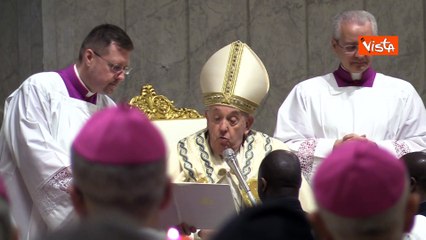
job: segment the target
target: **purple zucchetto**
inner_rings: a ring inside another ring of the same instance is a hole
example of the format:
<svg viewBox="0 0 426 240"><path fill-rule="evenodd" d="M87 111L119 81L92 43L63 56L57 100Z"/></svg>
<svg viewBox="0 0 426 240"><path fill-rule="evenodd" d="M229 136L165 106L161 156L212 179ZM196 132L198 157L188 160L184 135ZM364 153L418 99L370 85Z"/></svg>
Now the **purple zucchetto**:
<svg viewBox="0 0 426 240"><path fill-rule="evenodd" d="M80 131L74 141L72 147L75 152L88 161L93 163L122 165L133 164L142 164L166 160L166 149L164 141L159 131L147 117L138 109L123 105L107 108L95 113L86 123Z"/></svg>
<svg viewBox="0 0 426 240"><path fill-rule="evenodd" d="M378 147L375 143L365 140L350 140L335 148L328 157L326 157L318 168L313 179L313 190L315 198L319 207L341 217L356 218L370 217L384 212L395 205L401 198L407 185L408 179L404 163L385 150Z"/></svg>

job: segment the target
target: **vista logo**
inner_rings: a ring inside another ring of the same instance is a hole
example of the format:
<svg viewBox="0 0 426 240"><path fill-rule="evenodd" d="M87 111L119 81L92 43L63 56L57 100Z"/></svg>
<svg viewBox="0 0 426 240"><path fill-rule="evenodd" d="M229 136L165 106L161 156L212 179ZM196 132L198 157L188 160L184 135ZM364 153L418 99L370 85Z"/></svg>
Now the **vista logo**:
<svg viewBox="0 0 426 240"><path fill-rule="evenodd" d="M358 53L361 55L398 55L398 36L359 36L358 39Z"/></svg>

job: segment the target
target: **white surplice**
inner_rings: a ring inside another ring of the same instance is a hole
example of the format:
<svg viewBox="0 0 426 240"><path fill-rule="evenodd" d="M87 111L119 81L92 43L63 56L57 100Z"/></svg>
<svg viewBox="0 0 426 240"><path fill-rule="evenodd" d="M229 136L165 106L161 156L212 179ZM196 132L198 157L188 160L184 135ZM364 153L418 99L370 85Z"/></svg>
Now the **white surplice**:
<svg viewBox="0 0 426 240"><path fill-rule="evenodd" d="M302 171L309 182L320 161L331 152L335 141L350 133L361 135L365 134L368 139L375 142L381 147L386 149L398 157L406 153L414 151L421 151L426 149L426 111L422 100L412 85L406 81L377 73L372 87L338 87L334 75L330 74L309 79L296 85L289 94L278 111L277 122L274 136L287 144L291 150L297 152L302 164Z"/></svg>
<svg viewBox="0 0 426 240"><path fill-rule="evenodd" d="M72 141L80 128L93 113L107 106L115 105L111 99L104 95L98 94L96 105L78 99L70 98L63 80L58 73L52 72L33 74L15 91L6 99L3 124L0 135L0 173L5 181L11 203L12 215L20 233L20 239L33 239L40 234L58 227L68 222L74 218L68 190L72 175L70 169L70 149Z"/></svg>
<svg viewBox="0 0 426 240"><path fill-rule="evenodd" d="M426 239L426 217L422 215L416 215L414 219L414 224L410 232L411 233L406 233L405 236L404 240L422 240Z"/></svg>

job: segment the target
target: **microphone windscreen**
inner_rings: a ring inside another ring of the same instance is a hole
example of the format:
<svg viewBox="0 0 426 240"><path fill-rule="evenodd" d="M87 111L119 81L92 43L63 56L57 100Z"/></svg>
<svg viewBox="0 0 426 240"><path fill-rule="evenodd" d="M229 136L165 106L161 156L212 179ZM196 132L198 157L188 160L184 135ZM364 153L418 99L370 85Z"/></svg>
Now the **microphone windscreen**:
<svg viewBox="0 0 426 240"><path fill-rule="evenodd" d="M228 148L224 150L222 154L225 159L232 159L232 158L235 154L233 150L234 149Z"/></svg>

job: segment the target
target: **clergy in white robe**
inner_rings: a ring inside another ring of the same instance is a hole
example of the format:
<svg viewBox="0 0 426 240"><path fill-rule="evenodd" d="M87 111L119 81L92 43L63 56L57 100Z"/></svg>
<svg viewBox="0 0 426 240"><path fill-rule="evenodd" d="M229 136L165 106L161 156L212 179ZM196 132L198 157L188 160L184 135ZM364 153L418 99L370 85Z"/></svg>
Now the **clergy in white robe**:
<svg viewBox="0 0 426 240"><path fill-rule="evenodd" d="M114 72L114 67L127 65L129 58L129 54L133 47L131 40L121 28L110 24L103 24L93 29L86 38L81 50L78 63L57 72L45 72L32 75L16 90L6 99L4 112L3 123L0 134L0 173L4 178L10 199L12 215L20 233L20 239L27 240L35 239L39 235L62 226L73 220L74 216L68 188L72 179L72 174L70 170L70 147L73 140L80 128L93 113L107 106L115 105L112 99L104 94L112 91L118 83L124 80L124 73L125 69L121 67L119 72ZM97 51L102 52L103 58L95 56L93 48L98 45L99 41L111 43L107 46L97 47ZM95 37L100 32L118 34L114 37L100 40ZM114 57L119 65L110 66L106 59ZM117 35L125 38L115 43Z"/></svg>
<svg viewBox="0 0 426 240"><path fill-rule="evenodd" d="M399 157L410 151L420 151L426 149L426 114L425 107L419 95L411 84L406 81L375 72L371 66L372 57L367 55L358 55L357 44L359 35L377 35L377 25L373 16L365 11L348 11L337 16L335 22L338 27L332 41L332 46L341 63L339 67L335 72L305 80L294 87L279 109L274 137L278 138L288 145L291 150L297 152L301 163L303 173L309 182L323 158L329 154L335 145L341 142L355 138L363 138L374 142Z"/></svg>
<svg viewBox="0 0 426 240"><path fill-rule="evenodd" d="M6 99L5 112L0 144L1 153L0 170L6 181L12 203L12 214L20 231L36 236L39 230L54 229L70 216L72 208L67 189L71 180L69 152L72 140L84 122L96 111L106 106L114 104L112 100L106 96L98 95L98 100L96 104L69 97L67 89L60 75L54 72L35 74L27 79L20 88Z"/></svg>
<svg viewBox="0 0 426 240"><path fill-rule="evenodd" d="M339 87L333 74L313 78L300 83L292 90L279 110L275 136L287 144L292 150L297 152L302 165L303 172L306 178L310 179L313 172L324 157L328 155L332 149L336 140L350 133L358 133L375 142L382 147L392 152L397 158L408 152L424 150L426 146L426 117L425 108L421 99L414 88L408 82L381 74L376 74L372 87L361 87L355 86Z"/></svg>

